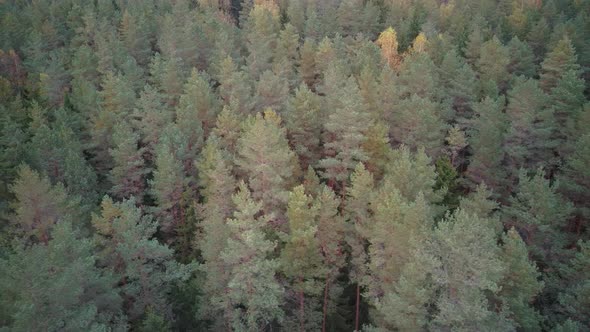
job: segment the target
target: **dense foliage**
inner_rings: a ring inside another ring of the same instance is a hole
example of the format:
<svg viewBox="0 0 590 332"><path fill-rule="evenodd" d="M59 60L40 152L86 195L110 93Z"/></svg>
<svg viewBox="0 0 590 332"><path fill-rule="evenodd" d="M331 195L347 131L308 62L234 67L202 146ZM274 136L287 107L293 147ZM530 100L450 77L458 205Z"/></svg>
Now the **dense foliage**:
<svg viewBox="0 0 590 332"><path fill-rule="evenodd" d="M5 331L506 331L590 331L590 0L93 0L0 0L0 330Z"/></svg>

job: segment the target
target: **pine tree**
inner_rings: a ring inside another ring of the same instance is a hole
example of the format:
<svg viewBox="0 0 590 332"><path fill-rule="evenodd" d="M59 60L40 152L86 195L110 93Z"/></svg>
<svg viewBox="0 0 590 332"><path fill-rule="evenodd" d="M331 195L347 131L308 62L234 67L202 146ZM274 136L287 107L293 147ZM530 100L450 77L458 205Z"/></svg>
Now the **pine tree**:
<svg viewBox="0 0 590 332"><path fill-rule="evenodd" d="M156 204L154 208L154 213L159 219L164 232L168 234L168 240L172 240L171 236L177 228L186 222L186 206L192 202L185 202L185 192L187 191L188 181L184 171L183 161L177 154L178 152L171 143L170 140L174 140L173 133L166 137L157 145L155 153L155 169L153 173L153 179L149 181L150 189L150 193L155 200Z"/></svg>
<svg viewBox="0 0 590 332"><path fill-rule="evenodd" d="M590 215L590 205L587 203L590 202L590 174L587 166L590 161L590 134L584 134L576 142L572 154L568 156L562 171L563 173L559 176L560 180L560 189L569 199L574 205L578 213L586 220ZM577 224L577 232L579 233L581 229L583 220Z"/></svg>
<svg viewBox="0 0 590 332"><path fill-rule="evenodd" d="M501 257L506 267L505 275L500 283L502 288L498 295L511 312L511 316L521 329L529 331L538 330L540 327L541 316L531 305L535 297L539 294L543 287L543 282L539 281L541 275L537 270L536 265L528 259L528 251L525 244L520 237L515 229L511 228L503 237L503 243Z"/></svg>
<svg viewBox="0 0 590 332"><path fill-rule="evenodd" d="M272 70L277 76L286 80L289 87L295 87L298 83L298 79L295 68L297 62L299 57L299 35L295 27L288 22L281 31L280 31L274 56Z"/></svg>
<svg viewBox="0 0 590 332"><path fill-rule="evenodd" d="M144 215L133 199L115 203L106 195L101 204L101 215L93 215L92 223L97 232L96 237L102 251L101 256L104 265L111 269L122 281L121 293L126 300L132 300L132 305L124 307L130 320L137 320L148 308L158 312L165 317L172 318L171 306L167 303L167 296L170 292L173 283L187 279L196 266L194 264L182 265L174 260L172 249L160 243L153 237L159 224L149 215Z"/></svg>
<svg viewBox="0 0 590 332"><path fill-rule="evenodd" d="M372 301L378 303L384 294L395 292L395 287L401 275L405 265L409 263L412 255L413 241L422 242L427 238L427 232L433 225L432 212L421 193L414 202L406 201L395 187L391 187L389 183L380 188L371 203L371 208L374 212L373 221L369 238L369 260L368 267L369 273L365 280L369 288L365 295Z"/></svg>
<svg viewBox="0 0 590 332"><path fill-rule="evenodd" d="M241 135L241 127L242 117L238 114L236 110L231 107L224 106L223 110L218 115L215 128L212 129L212 134L219 138L219 143L221 147L228 151L231 156L235 155L237 152L237 144L238 140Z"/></svg>
<svg viewBox="0 0 590 332"><path fill-rule="evenodd" d="M246 60L248 69L249 76L257 80L262 73L266 70L270 70L272 65L272 60L276 47L277 39L279 31L279 22L278 15L276 15L267 7L263 5L255 5L249 13L246 31L247 48L249 53Z"/></svg>
<svg viewBox="0 0 590 332"><path fill-rule="evenodd" d="M60 182L64 185L68 193L80 197L83 210L91 210L97 202L97 175L86 160L81 142L72 128L72 124L65 122L72 120L75 116L68 116L63 111L61 116L58 112L54 114L56 118L54 123L50 124L46 123L40 125L29 143L27 151L28 161L32 167L48 177L54 184Z"/></svg>
<svg viewBox="0 0 590 332"><path fill-rule="evenodd" d="M219 102L212 90L210 83L210 79L207 74L193 69L190 76L184 86L184 91L180 98L179 105L176 110L177 116L177 121L180 125L185 121L200 121L205 135L209 133L215 122L215 119L219 111Z"/></svg>
<svg viewBox="0 0 590 332"><path fill-rule="evenodd" d="M374 180L372 174L365 169L362 163L358 163L350 179L350 186L348 189L344 207L348 221L347 228L346 240L350 248L350 267L349 278L356 285L355 326L355 330L358 330L360 310L360 299L361 287L364 283L367 273L367 268L366 264L368 260L366 249L367 245L367 240L371 232L373 225L370 212L370 204L372 199L374 184Z"/></svg>
<svg viewBox="0 0 590 332"><path fill-rule="evenodd" d="M437 190L434 189L436 183L437 175L432 161L425 153L423 149L419 149L414 154L406 146L402 146L398 149L393 151L391 161L386 169L385 175L383 181L388 188L396 188L406 200L411 201L416 200L420 193L424 196L427 202L433 204L439 203L445 195L446 189L442 188Z"/></svg>
<svg viewBox="0 0 590 332"><path fill-rule="evenodd" d="M533 77L537 70L536 65L534 61L534 55L532 50L528 44L522 41L516 36L512 38L507 46L509 50L510 58L510 62L508 65L508 71L512 74L518 76Z"/></svg>
<svg viewBox="0 0 590 332"><path fill-rule="evenodd" d="M567 316L574 319L581 324L578 324L578 329L571 329L571 331L582 330L580 325L584 323L585 327L589 323L588 316L590 312L590 304L588 301L588 295L590 291L588 280L590 261L590 243L586 241L578 241L579 250L571 260L568 265L564 267L562 273L565 277L567 281L567 287L564 287L564 291L560 294L558 299L561 309Z"/></svg>
<svg viewBox="0 0 590 332"><path fill-rule="evenodd" d="M543 268L554 266L559 261L563 254L564 247L567 241L562 230L566 225L572 210L571 204L563 199L557 191L559 183L552 183L545 178L545 173L541 168L530 178L523 169L519 174L519 180L516 194L510 198L510 207L504 208L504 225L514 225L523 237L524 241L528 246L532 256L539 264Z"/></svg>
<svg viewBox="0 0 590 332"><path fill-rule="evenodd" d="M430 156L435 157L441 153L444 142L445 125L439 115L439 105L423 97L414 94L409 98L401 100L398 108L393 116L393 121L390 126L392 136L394 144L403 144L414 150L420 148L424 148Z"/></svg>
<svg viewBox="0 0 590 332"><path fill-rule="evenodd" d="M9 330L20 331L53 330L65 331L125 329L124 317L122 313L122 300L115 287L116 279L112 274L95 266L96 258L93 253L93 245L89 239L82 238L79 231L68 222L59 222L50 234L51 239L45 244L36 244L30 247L16 246L13 252L0 259L0 267L3 272L0 276L0 289L3 295L0 301L0 308L9 318L7 323Z"/></svg>
<svg viewBox="0 0 590 332"><path fill-rule="evenodd" d="M306 168L319 159L320 147L321 124L319 120L321 118L319 97L312 92L303 82L295 91L295 95L290 98L287 105L287 110L285 119L290 143L293 147L294 151L299 157L300 163L302 168Z"/></svg>
<svg viewBox="0 0 590 332"><path fill-rule="evenodd" d="M550 138L553 127L553 114L551 109L546 107L547 97L539 87L537 81L530 79L519 78L514 84L513 88L508 92L508 105L506 109L506 114L510 123L510 127L505 137L504 149L506 153L510 172L515 175L520 167L529 168L534 168L544 164L551 164L551 150L555 145L555 141Z"/></svg>
<svg viewBox="0 0 590 332"><path fill-rule="evenodd" d="M113 136L114 149L110 149L109 152L114 162L114 166L109 175L110 181L113 185L111 192L113 196L119 199L127 199L134 196L140 204L146 187L145 178L149 170L146 166L143 157L145 149L138 146L139 137L138 133L134 132L125 121L115 125Z"/></svg>
<svg viewBox="0 0 590 332"><path fill-rule="evenodd" d="M556 122L554 136L557 141L559 151L564 155L571 151L572 145L575 138L576 120L583 109L585 101L584 93L585 85L583 79L579 78L577 72L573 70L565 72L550 93L549 98L553 107Z"/></svg>
<svg viewBox="0 0 590 332"><path fill-rule="evenodd" d="M319 206L315 205L311 196L306 195L303 186L299 185L292 190L289 196L287 215L289 226L289 235L281 254L282 269L292 286L293 296L298 304L293 311L293 316L297 318L293 330L297 325L301 331L308 330L319 330L320 321L318 296L322 293L323 284L321 279L326 275L320 250L320 244L317 237L318 227L317 218Z"/></svg>
<svg viewBox="0 0 590 332"><path fill-rule="evenodd" d="M236 182L231 172L231 166L225 153L221 148L217 138L213 135L208 138L197 165L199 172L199 183L204 200L201 215L201 234L197 235L196 247L200 250L204 262L202 268L206 272L203 291L209 299L210 305L202 308L204 316L213 319L215 326L223 327L224 321L217 314L219 309L216 303L223 295L229 279L229 272L220 256L230 234L225 220L230 217L234 207L231 197L234 193L236 188Z"/></svg>
<svg viewBox="0 0 590 332"><path fill-rule="evenodd" d="M150 85L146 85L141 93L135 109L132 114L132 125L137 128L141 135L141 142L146 148L148 154L147 159L152 161L155 153L155 148L158 143L161 136L162 132L166 125L172 122L173 113L164 106L163 96L154 88Z"/></svg>
<svg viewBox="0 0 590 332"><path fill-rule="evenodd" d="M48 243L50 234L55 224L63 220L79 217L77 207L79 203L79 199L73 199L69 198L65 190L64 186L60 183L52 185L47 177L43 177L26 165L21 165L17 172L17 179L9 188L15 199L11 205L14 212L13 221L17 234L24 237L28 241Z"/></svg>
<svg viewBox="0 0 590 332"><path fill-rule="evenodd" d="M473 154L467 169L466 174L467 179L474 184L479 184L484 183L498 194L504 191L505 175L505 170L502 164L505 154L503 147L504 138L509 125L507 117L502 111L504 104L503 98L495 100L487 96L484 100L474 106L475 117L471 121L469 127L472 128L468 131L470 148Z"/></svg>
<svg viewBox="0 0 590 332"><path fill-rule="evenodd" d="M576 72L580 70L580 67L577 63L577 59L576 52L569 38L565 35L557 44L553 50L546 55L541 65L540 82L540 86L547 94L557 85L563 74L571 70Z"/></svg>
<svg viewBox="0 0 590 332"><path fill-rule="evenodd" d="M318 211L317 238L319 242L325 274L324 278L325 282L323 298L323 317L322 330L326 330L327 320L328 314L336 310L331 297L333 285L340 276L340 271L345 265L346 261L346 257L344 249L346 230L346 225L344 220L338 210L340 205L340 201L333 191L327 185L322 185L318 190L315 204L318 206Z"/></svg>
<svg viewBox="0 0 590 332"><path fill-rule="evenodd" d="M316 52L316 44L312 39L306 38L303 43L300 49L299 72L300 79L311 89L313 90L315 86L318 73L317 73L315 56Z"/></svg>
<svg viewBox="0 0 590 332"><path fill-rule="evenodd" d="M221 63L221 66L218 80L220 84L219 93L226 105L236 105L235 109L239 111L242 115L248 115L252 108L252 89L248 82L248 76L242 71L240 71L231 56L227 56Z"/></svg>
<svg viewBox="0 0 590 332"><path fill-rule="evenodd" d="M284 313L280 308L284 291L274 276L279 266L279 262L268 257L274 251L277 244L266 239L264 233L268 218L258 216L262 208L262 203L254 201L247 186L242 182L239 186L239 191L232 197L236 208L233 218L226 220L230 230L230 236L226 245L221 253L221 257L229 272L229 281L220 304L224 308L231 308L224 313L229 328L240 331L251 331L263 329L277 320L283 320Z"/></svg>
<svg viewBox="0 0 590 332"><path fill-rule="evenodd" d="M355 36L361 30L362 26L362 21L363 1L357 0L344 0L340 2L338 7L337 14L335 18L338 23L339 27L338 31L344 36Z"/></svg>
<svg viewBox="0 0 590 332"><path fill-rule="evenodd" d="M349 176L358 163L368 160L367 152L363 148L363 144L366 140L366 132L370 128L369 117L363 106L359 90L353 77L349 77L346 81L343 87L330 97L339 102L329 115L324 127L326 136L324 146L324 158L320 160L319 164L323 171L322 176L327 179L334 182L340 183L342 189Z"/></svg>
<svg viewBox="0 0 590 332"><path fill-rule="evenodd" d="M289 84L285 77L277 75L269 70L265 70L260 76L255 92L255 98L256 102L255 109L257 111L263 111L268 108L280 114L282 114L284 110L286 101L289 96Z"/></svg>
<svg viewBox="0 0 590 332"><path fill-rule="evenodd" d="M491 329L513 329L510 322L504 317L502 312L498 313L489 309L489 303L485 293L497 294L500 290L500 284L505 268L500 256L500 250L496 243L495 232L489 227L489 223L474 215L470 215L461 210L457 210L454 214L439 223L433 234L432 247L432 254L440 260L440 265L434 272L434 281L440 288L440 295L436 302L438 311L433 320L433 324L438 328L447 328L461 330L469 330L485 326Z"/></svg>
<svg viewBox="0 0 590 332"><path fill-rule="evenodd" d="M183 69L182 59L174 55L162 56L160 54L156 54L152 59L150 66L151 82L163 96L166 105L171 108L176 106L183 90L183 84L185 81L187 74Z"/></svg>
<svg viewBox="0 0 590 332"><path fill-rule="evenodd" d="M445 95L449 97L452 107L456 110L459 121L470 117L471 105L476 100L476 89L477 83L475 73L463 58L462 59L454 49L445 55L440 67L440 78L445 91Z"/></svg>
<svg viewBox="0 0 590 332"><path fill-rule="evenodd" d="M509 78L508 67L510 60L508 50L500 41L496 36L490 40L484 43L481 47L480 56L476 64L477 69L480 75L480 79L482 83L493 82L497 85L500 90L504 90L504 89Z"/></svg>
<svg viewBox="0 0 590 332"><path fill-rule="evenodd" d="M274 213L276 220L282 220L288 196L288 192L292 184L292 178L298 168L296 157L289 147L285 129L281 127L281 119L274 111L266 110L263 115L259 114L246 120L243 133L238 142L238 155L235 163L245 175L252 192L252 198L262 202L265 213L269 216Z"/></svg>

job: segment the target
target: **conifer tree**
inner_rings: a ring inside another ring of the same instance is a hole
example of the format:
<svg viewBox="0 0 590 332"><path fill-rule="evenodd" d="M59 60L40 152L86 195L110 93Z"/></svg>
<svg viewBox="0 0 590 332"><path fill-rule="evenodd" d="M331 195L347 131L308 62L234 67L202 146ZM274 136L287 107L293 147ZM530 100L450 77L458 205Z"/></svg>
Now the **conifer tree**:
<svg viewBox="0 0 590 332"><path fill-rule="evenodd" d="M155 169L153 173L153 179L149 181L150 189L150 193L157 204L154 208L154 213L159 219L164 232L168 234L169 240L176 229L186 221L186 205L192 202L186 202L184 199L188 184L188 179L185 174L182 159L177 155L173 145L169 141L173 137L164 137L164 140L157 145L155 153Z"/></svg>
<svg viewBox="0 0 590 332"><path fill-rule="evenodd" d="M350 258L351 271L349 273L349 278L356 284L355 325L355 330L358 330L361 300L360 299L361 287L364 283L367 273L367 268L366 264L368 260L366 249L367 245L367 240L371 233L373 225L371 217L370 205L372 198L374 183L373 175L365 169L362 163L358 163L351 175L350 186L346 198L344 207L348 221L346 239L351 251Z"/></svg>
<svg viewBox="0 0 590 332"><path fill-rule="evenodd" d="M571 329L572 331L581 330L581 323L585 325L589 324L588 315L590 311L590 306L588 302L588 295L590 291L588 283L588 268L590 265L590 244L586 241L578 241L579 250L571 260L568 265L564 267L562 273L565 277L567 281L567 286L559 296L559 303L561 308L565 314L572 318L580 324L568 324L571 325L578 325L578 329Z"/></svg>
<svg viewBox="0 0 590 332"><path fill-rule="evenodd" d="M139 135L131 129L126 122L122 122L115 125L113 136L114 149L108 150L114 162L114 166L109 175L110 180L113 185L111 192L113 196L119 199L127 199L133 196L141 204L145 188L146 188L145 177L149 170L146 166L143 157L145 148L139 148Z"/></svg>
<svg viewBox="0 0 590 332"><path fill-rule="evenodd" d="M274 112L268 109L263 115L259 114L246 120L244 131L238 142L238 146L236 164L245 175L252 192L252 197L263 204L264 211L269 217L273 212L278 221L282 219L292 182L292 177L298 170L296 157L289 147L285 129L281 127L281 118Z"/></svg>
<svg viewBox="0 0 590 332"><path fill-rule="evenodd" d="M195 268L195 264L182 265L174 260L172 249L159 243L157 239L153 238L158 226L158 222L149 215L144 215L133 199L115 203L106 195L101 204L102 211L100 215L93 215L92 223L97 232L96 237L102 251L101 256L104 265L111 269L122 281L121 293L126 301L133 300L132 305L124 308L131 321L136 319L149 309L156 311L165 317L172 318L171 308L167 302L167 296L170 292L173 283L187 279Z"/></svg>
<svg viewBox="0 0 590 332"><path fill-rule="evenodd" d="M322 291L323 284L321 279L326 273L320 253L320 246L317 236L318 229L317 218L319 206L313 204L313 198L305 194L304 188L301 184L293 189L289 195L287 214L289 226L289 234L284 248L281 253L282 270L290 281L297 305L293 313L298 323L292 327L298 326L301 331L310 330L318 330L320 325L319 304L318 298Z"/></svg>
<svg viewBox="0 0 590 332"><path fill-rule="evenodd" d="M299 69L299 74L300 78L310 89L314 89L316 83L317 73L315 56L316 52L316 44L312 39L306 38L303 43L299 51L300 52Z"/></svg>
<svg viewBox="0 0 590 332"><path fill-rule="evenodd" d="M574 205L578 213L586 219L590 216L590 205L587 203L590 202L590 173L587 166L590 161L590 134L584 134L576 142L572 154L567 158L560 177L560 189L569 199ZM581 221L577 226L577 233L579 233L582 226Z"/></svg>
<svg viewBox="0 0 590 332"><path fill-rule="evenodd" d="M434 189L436 182L437 175L432 161L425 153L423 149L419 149L414 154L406 146L402 146L398 149L393 151L391 161L386 169L383 183L390 188L397 188L405 199L409 201L414 201L421 193L425 198L428 203L435 204L441 201L447 189L443 188L436 190Z"/></svg>
<svg viewBox="0 0 590 332"><path fill-rule="evenodd" d="M218 80L220 84L219 93L226 105L236 105L235 109L239 111L242 115L248 115L252 108L252 89L248 82L248 78L246 74L238 69L237 65L231 57L232 56L228 56L221 62L221 66Z"/></svg>
<svg viewBox="0 0 590 332"><path fill-rule="evenodd" d="M489 227L489 223L474 215L470 215L461 210L457 210L454 214L439 223L434 232L432 243L433 256L440 258L440 264L434 273L434 281L440 288L440 295L436 302L438 311L433 320L433 327L468 330L485 326L491 329L513 329L510 322L503 314L490 310L486 293L497 294L500 290L500 284L505 268L500 256L500 250L496 243L495 232Z"/></svg>
<svg viewBox="0 0 590 332"><path fill-rule="evenodd" d="M341 184L341 189L343 189L345 183L348 179L349 175L359 162L363 162L369 159L367 153L363 148L363 144L366 140L366 133L370 126L368 113L364 109L358 87L353 77L349 77L345 83L341 90L335 91L335 95L330 97L339 102L329 115L324 127L325 131L324 156L319 163L320 167L324 169L322 176L332 182Z"/></svg>
<svg viewBox="0 0 590 332"><path fill-rule="evenodd" d="M258 111L263 111L268 108L280 114L283 113L287 99L289 95L289 84L285 77L277 75L270 70L266 70L261 74L255 90L256 101L255 110Z"/></svg>
<svg viewBox="0 0 590 332"><path fill-rule="evenodd" d="M281 307L284 290L275 277L276 272L279 267L279 262L269 257L274 250L277 244L266 239L264 232L268 218L258 215L262 208L262 203L254 201L247 186L242 182L239 186L239 191L232 196L236 210L232 218L227 220L230 231L230 235L226 245L221 253L221 257L229 272L229 281L220 304L225 308L231 308L224 313L228 328L239 331L258 330L266 328L276 320L281 321L284 315Z"/></svg>
<svg viewBox="0 0 590 332"><path fill-rule="evenodd" d="M364 282L369 286L366 294L369 299L378 303L383 295L394 291L403 269L411 258L412 242L422 243L427 237L427 232L433 225L432 213L423 195L419 194L415 202L407 202L396 188L387 183L377 193L370 204L374 214L369 239L369 252L368 275Z"/></svg>
<svg viewBox="0 0 590 332"><path fill-rule="evenodd" d="M203 291L209 299L210 305L202 308L205 317L210 317L214 322L214 326L220 327L224 326L224 321L217 314L219 309L217 303L222 297L229 278L229 271L226 267L220 255L229 237L229 230L225 220L230 217L234 207L231 197L235 193L236 182L231 172L231 166L225 153L221 148L217 137L213 134L207 141L197 165L199 172L199 183L204 200L201 211L201 234L197 235L197 240L195 245L200 251L204 261L202 268L206 273L203 285Z"/></svg>
<svg viewBox="0 0 590 332"><path fill-rule="evenodd" d="M325 283L323 291L323 315L322 330L326 330L328 313L336 311L331 295L334 284L340 275L340 271L344 266L346 262L346 256L344 250L345 238L347 229L344 220L338 210L340 202L334 192L327 185L322 185L318 190L315 204L318 206L318 222L317 237L321 252L325 275L324 277Z"/></svg>
<svg viewBox="0 0 590 332"><path fill-rule="evenodd" d="M480 75L480 79L482 83L493 82L497 85L500 90L504 89L509 78L508 67L510 60L508 50L500 41L496 36L490 40L484 43L481 47L480 56L476 64L477 69Z"/></svg>
<svg viewBox="0 0 590 332"><path fill-rule="evenodd" d="M541 275L537 270L536 265L528 259L528 251L525 244L520 237L515 229L511 228L503 237L503 243L501 257L506 266L506 270L503 278L500 284L502 288L498 295L506 306L507 305L512 314L510 315L522 330L538 330L540 327L541 316L531 305L533 301L543 288L543 282L539 281Z"/></svg>
<svg viewBox="0 0 590 332"><path fill-rule="evenodd" d="M571 70L577 71L581 68L577 62L577 57L576 52L570 40L567 36L564 36L557 44L554 49L547 53L541 65L540 82L540 86L547 94L554 88L565 73Z"/></svg>
<svg viewBox="0 0 590 332"><path fill-rule="evenodd" d="M97 259L93 252L93 243L88 239L82 238L79 231L68 222L60 222L50 233L51 240L44 244L36 244L30 247L16 246L14 251L0 260L0 266L3 272L0 276L0 289L3 295L0 307L9 317L7 327L14 331L51 330L60 330L64 331L124 329L126 325L122 313L122 300L115 287L116 279L110 272L98 268L94 265Z"/></svg>
<svg viewBox="0 0 590 332"><path fill-rule="evenodd" d="M66 187L68 193L80 197L84 210L91 210L97 201L97 175L86 160L81 142L72 128L72 124L66 122L76 117L70 116L68 120L57 112L55 122L50 124L44 123L40 125L29 143L27 153L28 160L32 167L38 170L49 178L53 184L60 182Z"/></svg>
<svg viewBox="0 0 590 332"><path fill-rule="evenodd" d="M513 88L508 92L508 105L506 109L506 114L510 123L510 127L505 137L504 149L506 153L510 172L515 175L520 167L534 168L544 164L550 164L551 150L555 146L555 142L550 138L553 127L553 114L551 109L546 107L547 97L539 87L537 81L530 79L519 78L514 84Z"/></svg>
<svg viewBox="0 0 590 332"><path fill-rule="evenodd" d="M295 66L299 57L299 35L295 27L291 24L287 23L279 34L273 62L272 70L277 76L286 80L289 87L294 87L298 82L298 78L296 74Z"/></svg>
<svg viewBox="0 0 590 332"><path fill-rule="evenodd" d="M507 117L502 111L504 104L503 98L495 100L487 96L484 100L474 106L475 117L471 121L469 125L470 129L468 132L470 147L473 155L466 171L466 176L472 183L477 184L484 183L488 186L495 192L499 194L503 191L505 180L505 171L502 165L505 154L503 147L504 138L509 125Z"/></svg>
<svg viewBox="0 0 590 332"><path fill-rule="evenodd" d="M271 70L273 54L275 52L279 30L279 22L278 15L275 15L266 5L256 4L248 14L248 22L246 28L246 32L247 48L249 53L246 61L248 69L248 75L256 80L266 70Z"/></svg>
<svg viewBox="0 0 590 332"><path fill-rule="evenodd" d="M77 204L79 204L79 199L70 199L61 183L52 185L47 177L43 177L26 165L21 165L18 170L16 180L9 188L15 199L12 204L12 208L14 212L13 221L15 227L16 235L23 236L26 240L36 242L48 243L51 231L55 224L62 220L78 217Z"/></svg>
<svg viewBox="0 0 590 332"><path fill-rule="evenodd" d="M584 93L585 85L583 80L578 77L578 73L573 70L569 70L563 74L556 85L551 91L549 98L553 107L554 115L556 123L555 126L554 139L557 140L558 150L564 155L571 151L573 141L575 136L576 121L583 109L585 101Z"/></svg>
<svg viewBox="0 0 590 332"><path fill-rule="evenodd" d="M536 72L537 67L534 61L534 55L532 50L529 45L522 41L516 36L510 40L507 46L509 50L510 58L510 62L508 65L508 71L512 74L518 76L533 77Z"/></svg>
<svg viewBox="0 0 590 332"><path fill-rule="evenodd" d="M469 118L471 105L476 100L476 80L475 73L467 63L458 55L456 51L452 50L446 54L440 67L440 78L446 94L450 100L451 104L457 113L457 117L460 120Z"/></svg>
<svg viewBox="0 0 590 332"><path fill-rule="evenodd" d="M430 156L435 157L441 153L446 129L444 124L439 116L440 113L438 109L440 106L426 98L414 94L409 98L401 100L396 114L392 115L393 119L390 128L394 144L403 144L414 150L420 148L424 148Z"/></svg>
<svg viewBox="0 0 590 332"><path fill-rule="evenodd" d="M559 183L552 183L545 178L545 172L541 168L530 178L524 170L520 170L518 188L516 194L510 198L510 206L504 209L504 224L509 225L514 225L523 236L523 240L528 246L532 256L539 264L543 268L554 266L559 261L563 254L564 247L567 241L561 229L565 227L572 210L571 204L563 199L557 191Z"/></svg>
<svg viewBox="0 0 590 332"><path fill-rule="evenodd" d="M177 121L181 126L184 121L200 121L205 134L209 132L214 125L216 117L219 111L219 103L210 85L210 79L207 74L193 69L190 76L184 86L184 92L180 97L179 104L176 111L177 115Z"/></svg>
<svg viewBox="0 0 590 332"><path fill-rule="evenodd" d="M219 143L222 148L228 151L231 156L235 155L237 152L237 144L238 140L241 135L241 126L242 118L233 107L224 106L222 110L218 115L216 121L216 125L211 134L219 138Z"/></svg>
<svg viewBox="0 0 590 332"><path fill-rule="evenodd" d="M321 117L320 102L319 97L312 92L303 82L295 91L295 95L290 98L287 105L287 110L285 118L289 139L294 151L299 157L300 163L302 168L306 168L319 159L320 147L321 124L319 120Z"/></svg>
<svg viewBox="0 0 590 332"><path fill-rule="evenodd" d="M138 129L141 135L141 141L143 146L145 146L148 153L148 159L153 162L154 150L159 141L160 137L165 126L172 121L173 113L167 109L164 105L163 97L155 88L150 85L146 85L141 93L135 109L132 114L132 123L134 127Z"/></svg>

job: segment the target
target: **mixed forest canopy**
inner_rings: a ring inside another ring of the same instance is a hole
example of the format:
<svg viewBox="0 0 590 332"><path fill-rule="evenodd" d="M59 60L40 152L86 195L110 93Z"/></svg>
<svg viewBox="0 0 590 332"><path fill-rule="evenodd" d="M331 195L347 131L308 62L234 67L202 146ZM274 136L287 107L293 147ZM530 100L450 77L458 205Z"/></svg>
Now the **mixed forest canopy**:
<svg viewBox="0 0 590 332"><path fill-rule="evenodd" d="M0 331L548 331L563 332L590 331L590 0L1 0L0 5Z"/></svg>

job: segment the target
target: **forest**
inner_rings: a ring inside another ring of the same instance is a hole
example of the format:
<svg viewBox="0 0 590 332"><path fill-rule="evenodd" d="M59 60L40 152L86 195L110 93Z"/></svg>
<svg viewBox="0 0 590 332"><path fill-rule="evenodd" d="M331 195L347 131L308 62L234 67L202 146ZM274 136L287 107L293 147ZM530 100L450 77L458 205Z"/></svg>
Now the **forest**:
<svg viewBox="0 0 590 332"><path fill-rule="evenodd" d="M120 331L143 332L178 331L363 331L521 331L590 332L590 0L0 0L0 331Z"/></svg>

